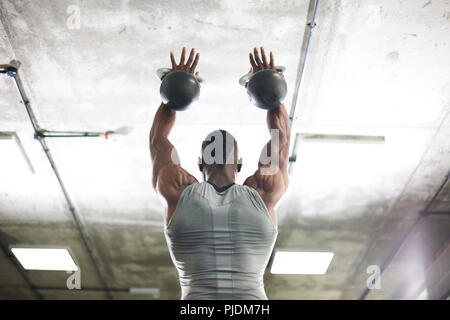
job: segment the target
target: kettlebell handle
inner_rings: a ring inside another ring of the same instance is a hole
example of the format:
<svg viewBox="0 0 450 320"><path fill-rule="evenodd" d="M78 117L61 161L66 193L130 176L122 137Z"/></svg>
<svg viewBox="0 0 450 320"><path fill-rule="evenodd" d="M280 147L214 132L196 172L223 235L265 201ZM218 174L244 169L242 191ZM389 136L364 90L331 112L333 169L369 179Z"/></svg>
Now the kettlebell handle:
<svg viewBox="0 0 450 320"><path fill-rule="evenodd" d="M239 84L245 87L246 88L249 81L252 76L259 71L255 72L250 72L242 76L239 80ZM287 69L283 66L276 66L274 67L278 70L273 70L282 74ZM266 70L268 69L264 69L262 70ZM260 71L262 71L261 69Z"/></svg>
<svg viewBox="0 0 450 320"><path fill-rule="evenodd" d="M170 73L174 71L173 70L169 68L158 68L156 72L157 77L162 81L165 76ZM194 74L193 74L196 78L199 83L204 83L205 81L203 78Z"/></svg>

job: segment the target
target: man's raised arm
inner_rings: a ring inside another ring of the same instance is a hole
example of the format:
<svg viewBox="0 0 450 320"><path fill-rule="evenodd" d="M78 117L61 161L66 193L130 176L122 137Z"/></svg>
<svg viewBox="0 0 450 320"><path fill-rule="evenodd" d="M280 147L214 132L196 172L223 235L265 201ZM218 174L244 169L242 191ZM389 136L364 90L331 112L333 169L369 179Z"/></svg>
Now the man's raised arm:
<svg viewBox="0 0 450 320"><path fill-rule="evenodd" d="M176 115L176 104L172 101L164 101L168 104L162 103L155 115L150 133L150 151L153 164L153 176L152 180L154 189L157 187L160 170L170 164L179 165L180 163L178 155L173 145L168 139L169 134L174 124ZM194 73L199 60L199 53L195 54L195 49L191 50L188 60L185 63L186 49L185 46L182 51L180 62L179 64L176 63L173 52L170 52L170 56L172 67L169 73L164 76L169 79L172 73L176 71L183 71L192 74ZM171 95L177 95L183 88L176 87L183 81L177 79L173 82L176 86L167 84L169 81L163 82L168 86L165 90L169 90L169 92L164 92L166 100Z"/></svg>
<svg viewBox="0 0 450 320"><path fill-rule="evenodd" d="M152 177L153 187L156 188L157 180L160 169L164 166L170 163L179 164L179 159L176 150L168 138L168 136L175 122L176 112L167 108L162 102L155 115L150 132L149 143L150 141L150 150L153 167Z"/></svg>
<svg viewBox="0 0 450 320"><path fill-rule="evenodd" d="M265 163L261 161L267 153L267 157L271 160L271 164L277 166L282 173L285 186L287 187L288 181L288 165L289 151L290 135L289 116L283 103L277 108L267 111L267 124L272 137L263 150L260 161L259 167ZM272 150L278 153L274 155L271 154ZM275 159L278 161L272 161Z"/></svg>
<svg viewBox="0 0 450 320"><path fill-rule="evenodd" d="M271 135L271 139L264 147L261 153L258 165L258 170L251 176L243 183L256 189L261 196L274 220L276 220L274 208L285 192L288 185L288 165L290 133L289 117L284 105L281 103L274 108L271 106L267 108L267 124ZM270 62L268 62L263 48L261 47L262 60L260 57L256 48L254 50L254 56L250 52L250 62L252 66L251 71L256 72L267 69L279 71L275 66L272 52L270 52Z"/></svg>
<svg viewBox="0 0 450 320"><path fill-rule="evenodd" d="M149 136L150 152L153 166L152 175L152 183L154 188L166 201L166 224L169 221L176 207L181 192L189 185L197 181L195 178L180 166L179 158L175 148L169 140L168 137L175 122L176 114L176 110L183 110L187 108L191 102L190 98L194 99L197 96L189 97L185 93L193 83L189 80L194 72L199 59L199 54L196 55L194 60L195 49L192 49L186 64L185 62L186 48L183 48L180 63L176 64L173 52L170 53L172 68L168 70L169 72L162 76L161 91L162 102L155 115ZM195 90L197 84L195 82L194 88ZM194 89L193 93L198 94Z"/></svg>

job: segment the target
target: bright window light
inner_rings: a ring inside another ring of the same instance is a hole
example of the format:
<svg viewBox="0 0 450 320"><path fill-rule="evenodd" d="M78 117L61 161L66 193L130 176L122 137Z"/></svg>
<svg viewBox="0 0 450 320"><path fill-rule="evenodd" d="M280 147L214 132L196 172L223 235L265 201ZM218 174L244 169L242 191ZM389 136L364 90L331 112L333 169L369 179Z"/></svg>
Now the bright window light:
<svg viewBox="0 0 450 320"><path fill-rule="evenodd" d="M271 274L314 274L316 275L325 274L330 264L334 254L333 252L304 252L282 251L276 251L271 270Z"/></svg>
<svg viewBox="0 0 450 320"><path fill-rule="evenodd" d="M40 270L63 271L77 271L78 269L68 250L64 248L32 248L14 247L10 249L26 271L27 270Z"/></svg>

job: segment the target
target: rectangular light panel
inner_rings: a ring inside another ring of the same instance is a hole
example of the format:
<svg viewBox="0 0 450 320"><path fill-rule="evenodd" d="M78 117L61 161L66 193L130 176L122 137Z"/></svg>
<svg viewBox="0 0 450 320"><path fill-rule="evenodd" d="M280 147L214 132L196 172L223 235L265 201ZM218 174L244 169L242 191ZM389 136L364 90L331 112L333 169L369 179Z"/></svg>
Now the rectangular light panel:
<svg viewBox="0 0 450 320"><path fill-rule="evenodd" d="M271 269L271 274L307 274L318 275L325 274L330 264L334 254L333 252L306 252L284 251L277 251L275 254Z"/></svg>
<svg viewBox="0 0 450 320"><path fill-rule="evenodd" d="M151 297L155 298L159 298L159 296L160 292L158 288L130 288L129 290L130 294L137 295L151 296Z"/></svg>
<svg viewBox="0 0 450 320"><path fill-rule="evenodd" d="M40 270L63 271L77 271L78 269L68 250L64 248L33 248L13 247L11 250L25 270Z"/></svg>

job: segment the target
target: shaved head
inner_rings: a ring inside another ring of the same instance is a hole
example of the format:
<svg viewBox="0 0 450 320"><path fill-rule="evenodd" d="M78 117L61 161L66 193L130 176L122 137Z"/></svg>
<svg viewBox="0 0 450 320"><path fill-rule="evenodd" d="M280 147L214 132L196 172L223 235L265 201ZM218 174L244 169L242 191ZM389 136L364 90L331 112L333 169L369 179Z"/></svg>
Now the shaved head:
<svg viewBox="0 0 450 320"><path fill-rule="evenodd" d="M224 168L225 164L236 164L238 157L238 148L237 143L235 139L230 133L225 130L220 129L212 132L208 134L208 135L202 143L202 149L201 147L202 157L202 161L207 167Z"/></svg>

